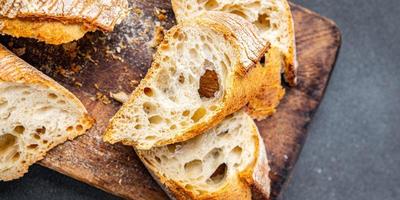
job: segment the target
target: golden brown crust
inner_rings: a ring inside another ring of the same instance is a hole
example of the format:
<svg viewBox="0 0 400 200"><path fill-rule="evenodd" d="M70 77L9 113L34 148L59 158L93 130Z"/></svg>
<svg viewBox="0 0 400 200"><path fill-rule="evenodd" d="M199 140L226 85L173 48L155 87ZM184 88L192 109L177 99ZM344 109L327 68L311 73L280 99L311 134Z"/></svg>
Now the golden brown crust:
<svg viewBox="0 0 400 200"><path fill-rule="evenodd" d="M73 131L68 135L64 138L62 137L57 140L53 141L53 143L49 145L50 149L66 141L67 140L71 140L80 135L84 134L88 129L92 127L95 122L95 120L88 115L86 109L79 100L71 93L63 87L33 67L28 64L6 49L4 46L0 45L0 82L5 82L20 83L32 85L39 85L50 89L55 90L61 93L67 98L79 107L80 110L85 111L82 117L78 122L82 127L82 129ZM27 172L30 165L35 162L39 160L43 159L46 153L44 153L36 157L26 161L26 163L22 165L22 168L14 168L15 171L11 171L10 173L0 174L0 180L9 181L23 176L23 174Z"/></svg>
<svg viewBox="0 0 400 200"><path fill-rule="evenodd" d="M3 34L11 35L18 38L21 37L32 38L51 44L57 45L70 42L81 38L89 31L94 31L94 29L89 29L81 24L65 24L59 21L52 20L42 21L25 20L17 19L12 19L2 18L0 21L3 25L3 27L0 31Z"/></svg>
<svg viewBox="0 0 400 200"><path fill-rule="evenodd" d="M250 100L246 108L246 112L255 119L260 120L272 115L276 110L276 108L279 104L285 93L285 89L281 86L281 70L284 65L282 55L279 50L275 48L271 48L264 57L266 57L265 66L257 68L258 72L254 72L263 78L262 83L263 83L259 92L254 98Z"/></svg>
<svg viewBox="0 0 400 200"><path fill-rule="evenodd" d="M123 18L125 18L129 11L128 6L128 2L125 0L75 0L77 1L57 0L31 1L22 0L6 0L2 3L2 7L0 10L0 16L8 18L37 18L37 20L53 19L58 20L64 23L82 23L89 27L98 28L105 31L111 31L115 25L121 22Z"/></svg>
<svg viewBox="0 0 400 200"><path fill-rule="evenodd" d="M289 51L285 56L285 66L284 70L285 74L285 79L290 86L296 86L297 82L297 71L298 65L296 47L294 28L294 23L291 11L290 6L287 0L283 0L285 4L286 12L287 16L287 21L289 29L289 35L291 38L291 43L289 47Z"/></svg>

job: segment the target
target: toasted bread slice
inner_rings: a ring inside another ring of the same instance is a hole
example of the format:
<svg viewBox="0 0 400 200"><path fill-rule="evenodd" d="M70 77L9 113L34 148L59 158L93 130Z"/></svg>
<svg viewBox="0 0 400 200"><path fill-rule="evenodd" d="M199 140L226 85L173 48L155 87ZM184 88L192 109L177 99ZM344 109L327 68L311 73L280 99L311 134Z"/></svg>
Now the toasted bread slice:
<svg viewBox="0 0 400 200"><path fill-rule="evenodd" d="M172 0L173 9L178 22L180 22L196 16L207 11L221 11L238 15L246 19L256 25L263 38L271 43L271 46L280 49L284 56L285 66L284 64L285 80L292 86L296 85L296 73L298 64L297 63L295 42L294 25L290 8L287 0L248 0L244 1L232 0Z"/></svg>
<svg viewBox="0 0 400 200"><path fill-rule="evenodd" d="M108 1L98 0L79 0L75 1L61 0L29 1L17 1L5 0L4 4L0 10L0 33L10 35L16 37L24 37L33 38L51 44L60 44L79 39L87 32L97 30L108 31L112 31L115 25L121 22L129 13L127 0L112 0Z"/></svg>
<svg viewBox="0 0 400 200"><path fill-rule="evenodd" d="M145 165L153 176L173 199L238 199L242 200L254 198L256 194L263 199L267 199L270 191L269 168L263 141L253 120L245 112L241 111L228 117L218 125L203 134L181 143L172 144L162 147L158 147L148 150L136 150L137 153Z"/></svg>
<svg viewBox="0 0 400 200"><path fill-rule="evenodd" d="M235 15L218 12L210 12L191 20L182 22L168 31L164 40L160 45L155 55L154 61L146 76L135 90L128 101L122 107L112 119L104 137L105 141L112 143L121 142L127 145L133 145L139 149L148 149L154 146L161 146L187 140L216 125L228 115L240 109L252 99L261 88L263 77L258 74L256 68L261 66L255 64L265 52L267 48L264 41L258 37L256 29L252 24L242 18Z"/></svg>
<svg viewBox="0 0 400 200"><path fill-rule="evenodd" d="M43 158L48 151L55 146L82 134L91 127L94 121L87 113L86 109L78 99L70 92L7 50L2 46L0 46L0 155L0 180L6 181L18 178L28 171L28 167L37 161Z"/></svg>

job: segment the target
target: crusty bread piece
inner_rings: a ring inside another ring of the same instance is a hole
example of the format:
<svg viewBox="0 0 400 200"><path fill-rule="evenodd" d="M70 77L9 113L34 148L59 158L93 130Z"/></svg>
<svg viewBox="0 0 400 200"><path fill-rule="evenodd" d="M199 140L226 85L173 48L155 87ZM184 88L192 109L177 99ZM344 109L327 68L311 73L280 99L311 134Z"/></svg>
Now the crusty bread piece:
<svg viewBox="0 0 400 200"><path fill-rule="evenodd" d="M82 134L91 127L94 122L88 115L86 110L82 104L73 94L7 50L2 46L0 46L0 155L0 180L6 181L18 178L28 171L28 167L45 156L46 152L57 145Z"/></svg>
<svg viewBox="0 0 400 200"><path fill-rule="evenodd" d="M270 48L266 55L268 59L263 67L256 68L259 72L255 72L264 78L262 84L261 91L252 99L249 102L245 108L247 113L253 118L258 120L262 120L276 112L276 109L279 104L285 93L285 89L281 86L281 70L283 65L284 65L281 52L276 48L272 47L274 48Z"/></svg>
<svg viewBox="0 0 400 200"><path fill-rule="evenodd" d="M258 36L255 27L247 21L235 15L218 12L210 12L191 20L182 22L168 31L164 40L160 45L155 55L154 61L146 76L135 90L128 101L122 107L112 119L104 137L105 141L112 143L121 142L127 145L132 145L139 149L148 149L154 146L161 146L187 140L216 125L228 115L240 109L254 97L260 89L264 78L258 74L257 68L263 67L255 64L267 49L265 44Z"/></svg>
<svg viewBox="0 0 400 200"><path fill-rule="evenodd" d="M284 56L285 63L284 67L285 77L286 81L293 87L296 83L296 79L297 63L295 42L294 25L289 5L287 0L172 0L173 9L178 22L183 21L188 18L191 18L207 11L220 11L232 13L241 16L256 25L261 34L264 39L270 42L272 47L275 47L281 50Z"/></svg>
<svg viewBox="0 0 400 200"><path fill-rule="evenodd" d="M203 134L181 143L171 144L166 146L153 148L149 150L135 150L145 165L153 176L173 199L235 199L242 200L254 198L256 194L263 199L267 199L270 191L269 168L267 158L263 141L254 122L249 115L242 111L229 116L216 127L207 131Z"/></svg>
<svg viewBox="0 0 400 200"><path fill-rule="evenodd" d="M24 37L33 38L51 44L60 44L79 39L87 32L97 30L108 31L112 31L115 25L120 23L129 13L127 0L78 0L74 1L64 0L51 0L39 1L23 0L19 1L5 0L0 9L0 33L10 35L16 37Z"/></svg>

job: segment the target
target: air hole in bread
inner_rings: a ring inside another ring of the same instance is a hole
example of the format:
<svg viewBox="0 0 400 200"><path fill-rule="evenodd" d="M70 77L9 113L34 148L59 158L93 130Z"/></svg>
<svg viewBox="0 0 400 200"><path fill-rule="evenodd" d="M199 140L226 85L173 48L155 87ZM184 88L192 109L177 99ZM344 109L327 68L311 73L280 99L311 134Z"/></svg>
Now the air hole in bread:
<svg viewBox="0 0 400 200"><path fill-rule="evenodd" d="M146 136L145 139L148 140L155 140L156 138L156 136Z"/></svg>
<svg viewBox="0 0 400 200"><path fill-rule="evenodd" d="M212 111L215 111L218 107L215 105L212 105L212 107L211 105L209 109Z"/></svg>
<svg viewBox="0 0 400 200"><path fill-rule="evenodd" d="M15 136L11 134L5 134L0 136L0 153L6 152L7 151L13 147L16 143L17 139L16 136Z"/></svg>
<svg viewBox="0 0 400 200"><path fill-rule="evenodd" d="M158 156L155 156L155 161L156 159L157 163L161 164L162 161L161 160Z"/></svg>
<svg viewBox="0 0 400 200"><path fill-rule="evenodd" d="M36 133L41 134L41 135L46 133L46 128L44 127L40 128L38 128L36 129Z"/></svg>
<svg viewBox="0 0 400 200"><path fill-rule="evenodd" d="M218 77L217 73L213 70L209 70L207 69L204 74L200 77L200 85L198 90L200 97L204 97L209 98L214 97L216 92L219 90L219 86Z"/></svg>
<svg viewBox="0 0 400 200"><path fill-rule="evenodd" d="M143 105L143 110L148 114L153 112L156 111L157 107L153 104L149 102L145 102Z"/></svg>
<svg viewBox="0 0 400 200"><path fill-rule="evenodd" d="M231 150L230 154L233 158L238 159L240 159L243 149L239 146L237 146Z"/></svg>
<svg viewBox="0 0 400 200"><path fill-rule="evenodd" d="M48 140L43 140L43 144L47 144L48 142Z"/></svg>
<svg viewBox="0 0 400 200"><path fill-rule="evenodd" d="M183 44L182 43L178 43L176 46L177 52L182 52L183 48Z"/></svg>
<svg viewBox="0 0 400 200"><path fill-rule="evenodd" d="M79 132L83 130L83 126L79 124L79 125L76 126L76 130Z"/></svg>
<svg viewBox="0 0 400 200"><path fill-rule="evenodd" d="M200 120L207 114L207 110L205 108L201 107L197 109L194 113L191 118L194 122L198 122Z"/></svg>
<svg viewBox="0 0 400 200"><path fill-rule="evenodd" d="M2 98L0 98L0 109L7 106L8 102L6 99Z"/></svg>
<svg viewBox="0 0 400 200"><path fill-rule="evenodd" d="M25 130L25 127L21 125L18 125L14 128L14 132L18 134L23 134Z"/></svg>
<svg viewBox="0 0 400 200"><path fill-rule="evenodd" d="M53 93L49 93L48 96L48 98L53 99L55 99L59 97L57 95Z"/></svg>
<svg viewBox="0 0 400 200"><path fill-rule="evenodd" d="M23 91L22 94L25 95L30 95L32 93L29 91Z"/></svg>
<svg viewBox="0 0 400 200"><path fill-rule="evenodd" d="M154 95L154 93L152 89L148 87L145 87L144 90L144 94L149 97L153 97Z"/></svg>
<svg viewBox="0 0 400 200"><path fill-rule="evenodd" d="M52 109L54 108L51 106L45 106L41 108L40 107L39 112L47 112L51 110Z"/></svg>
<svg viewBox="0 0 400 200"><path fill-rule="evenodd" d="M35 133L36 134L33 134L34 139L39 140L40 140L41 136L39 134Z"/></svg>
<svg viewBox="0 0 400 200"><path fill-rule="evenodd" d="M211 10L216 8L217 6L218 8L218 2L215 0L208 0L205 5L206 10Z"/></svg>
<svg viewBox="0 0 400 200"><path fill-rule="evenodd" d="M190 111L189 110L185 110L184 112L183 110L182 116L186 116L185 117L190 115Z"/></svg>
<svg viewBox="0 0 400 200"><path fill-rule="evenodd" d="M192 177L198 176L202 173L203 169L203 164L201 160L195 159L197 160L193 160L187 163L185 163L184 168L185 172L187 176Z"/></svg>
<svg viewBox="0 0 400 200"><path fill-rule="evenodd" d="M189 50L189 53L192 59L196 59L198 57L198 53L197 50L192 48L192 49Z"/></svg>
<svg viewBox="0 0 400 200"><path fill-rule="evenodd" d="M178 127L175 125L171 125L170 128L170 130L174 130Z"/></svg>
<svg viewBox="0 0 400 200"><path fill-rule="evenodd" d="M13 162L14 161L17 161L20 157L20 153L18 152L16 152L12 157Z"/></svg>
<svg viewBox="0 0 400 200"><path fill-rule="evenodd" d="M163 118L162 117L158 115L155 115L149 118L148 119L151 124L160 124L163 120Z"/></svg>
<svg viewBox="0 0 400 200"><path fill-rule="evenodd" d="M220 131L217 136L219 137L223 137L230 132L228 131L230 130L223 130L225 131Z"/></svg>
<svg viewBox="0 0 400 200"><path fill-rule="evenodd" d="M266 14L259 14L258 17L257 22L255 24L258 28L263 29L269 29L271 26L271 24L269 16Z"/></svg>
<svg viewBox="0 0 400 200"><path fill-rule="evenodd" d="M175 152L177 148L177 145L180 143L175 143L177 144L171 144L167 145L167 148L170 153L175 153Z"/></svg>
<svg viewBox="0 0 400 200"><path fill-rule="evenodd" d="M142 125L138 124L137 125L136 124L134 128L138 130L142 128Z"/></svg>
<svg viewBox="0 0 400 200"><path fill-rule="evenodd" d="M179 83L183 84L185 82L185 78L183 74L180 74L179 78L178 79Z"/></svg>
<svg viewBox="0 0 400 200"><path fill-rule="evenodd" d="M247 18L246 14L239 10L234 10L232 11L231 12L231 13L242 17L245 19L247 19Z"/></svg>
<svg viewBox="0 0 400 200"><path fill-rule="evenodd" d="M66 131L69 132L73 131L73 127L72 126L68 126L70 127L67 127Z"/></svg>
<svg viewBox="0 0 400 200"><path fill-rule="evenodd" d="M36 149L38 146L38 144L31 144L26 147L29 149Z"/></svg>
<svg viewBox="0 0 400 200"><path fill-rule="evenodd" d="M58 100L60 101L57 101L57 103L62 105L66 104L66 101L62 100Z"/></svg>
<svg viewBox="0 0 400 200"><path fill-rule="evenodd" d="M223 181L226 176L227 172L227 165L224 163L220 164L210 177L209 180L207 180L208 183L217 184Z"/></svg>
<svg viewBox="0 0 400 200"><path fill-rule="evenodd" d="M220 148L214 148L205 156L208 157L212 157L212 159L216 160L221 156L221 152L224 151Z"/></svg>

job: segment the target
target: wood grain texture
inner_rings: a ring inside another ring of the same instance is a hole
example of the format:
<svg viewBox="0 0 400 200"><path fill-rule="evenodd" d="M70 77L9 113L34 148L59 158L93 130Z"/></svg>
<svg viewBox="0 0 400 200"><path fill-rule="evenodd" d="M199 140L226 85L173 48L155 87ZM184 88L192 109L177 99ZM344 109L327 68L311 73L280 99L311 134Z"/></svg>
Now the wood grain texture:
<svg viewBox="0 0 400 200"><path fill-rule="evenodd" d="M1 37L0 42L31 64L55 79L78 96L97 121L96 125L85 135L59 146L51 151L40 164L116 195L129 199L167 199L166 195L151 177L131 148L120 145L110 145L102 142L101 136L109 120L122 104L112 100L108 105L104 95L109 97L109 92L115 92L124 91L129 94L145 74L151 62L154 50L149 42L153 37L155 27L159 25L168 30L175 22L169 2L160 0L139 0L129 2L133 9L130 15L113 33L105 34L98 32L88 34L82 39L69 45L55 46L47 45L28 39L16 39L8 37ZM322 98L335 62L341 40L340 32L333 22L299 6L292 5L295 24L299 66L298 79L299 83L296 88L288 88L286 95L273 116L257 123L266 145L272 171L270 175L272 182L272 200L278 196L289 176L296 162L307 135L307 127ZM159 16L165 9L167 20Z"/></svg>

